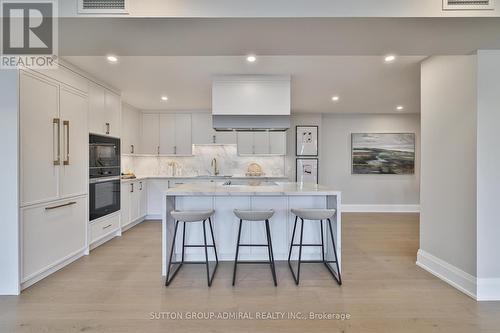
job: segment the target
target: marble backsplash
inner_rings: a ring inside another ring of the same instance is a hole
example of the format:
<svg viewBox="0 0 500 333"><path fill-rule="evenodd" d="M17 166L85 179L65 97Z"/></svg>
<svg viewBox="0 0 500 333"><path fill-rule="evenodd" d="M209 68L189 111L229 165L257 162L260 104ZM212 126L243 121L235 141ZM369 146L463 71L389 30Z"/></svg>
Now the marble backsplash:
<svg viewBox="0 0 500 333"><path fill-rule="evenodd" d="M286 176L286 160L285 156L238 156L236 145L193 145L193 157L168 157L146 156L122 156L122 172L133 172L138 176L173 176L173 171L172 164L176 162L176 176L181 176L188 177L195 176L212 175L213 171L211 164L213 157L217 159L219 175L223 175L244 176L250 163L258 163L262 168L265 175L275 177Z"/></svg>

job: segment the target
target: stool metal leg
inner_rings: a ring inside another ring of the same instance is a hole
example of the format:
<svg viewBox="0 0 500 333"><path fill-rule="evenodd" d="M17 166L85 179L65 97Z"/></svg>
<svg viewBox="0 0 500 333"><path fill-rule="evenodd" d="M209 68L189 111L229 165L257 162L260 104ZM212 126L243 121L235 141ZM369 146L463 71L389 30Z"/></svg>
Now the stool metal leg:
<svg viewBox="0 0 500 333"><path fill-rule="evenodd" d="M213 230L212 221L210 217L209 218L209 224L211 233L212 241L213 243L216 261L216 265L215 269L216 269L219 261L218 262L218 257L216 248L215 243L215 239Z"/></svg>
<svg viewBox="0 0 500 333"><path fill-rule="evenodd" d="M169 260L168 264L167 271L165 286L169 286L169 285L176 275L182 266L182 262L180 263L179 264L178 268L174 271L171 277L170 276L171 266L175 263L172 263L173 253L174 255L175 249L175 241L176 239L179 222L180 221L176 221L175 226L174 232ZM184 227L185 229L185 224Z"/></svg>
<svg viewBox="0 0 500 333"><path fill-rule="evenodd" d="M181 259L182 263L184 263L185 253L185 246L186 230L186 224L187 223L183 222L183 231L182 248L182 252Z"/></svg>
<svg viewBox="0 0 500 333"><path fill-rule="evenodd" d="M294 280L297 286L298 284L299 286L300 276L300 271L302 260L303 237L304 225L304 219L301 218L300 233L300 240L298 245L294 244L294 240L295 230L296 225L294 226L294 230L293 234L292 239L289 256L289 266ZM290 261L293 246L298 246L299 248L299 255L298 262L297 275L295 275L293 268ZM295 225L297 222L297 216L296 221Z"/></svg>
<svg viewBox="0 0 500 333"><path fill-rule="evenodd" d="M296 215L295 220L295 221L293 229L291 242L290 247L288 259L289 265L290 263L292 252L294 242L295 234L298 218Z"/></svg>
<svg viewBox="0 0 500 333"><path fill-rule="evenodd" d="M321 243L322 257L323 263L325 260L325 254L324 239L323 224L323 220L320 220L321 236Z"/></svg>
<svg viewBox="0 0 500 333"><path fill-rule="evenodd" d="M237 269L238 259L240 242L242 226L242 222L244 222L240 219L238 234L237 240L236 251L234 266L233 273L233 279L232 284L234 287L235 283Z"/></svg>
<svg viewBox="0 0 500 333"><path fill-rule="evenodd" d="M203 223L203 230L204 242L205 258L207 277L207 283L209 287L211 287L213 279L214 276L217 268L217 262L211 277L210 274L209 266L208 253L208 247L209 247L207 243L206 229L205 222L206 224L207 220L204 220ZM214 246L215 248L215 243Z"/></svg>
<svg viewBox="0 0 500 333"><path fill-rule="evenodd" d="M336 248L331 221L332 220L328 219L328 223L333 247L335 259L335 262L337 270L338 278L336 275L328 264L326 261L325 264L339 285L342 285L341 273L340 270L339 265Z"/></svg>
<svg viewBox="0 0 500 333"><path fill-rule="evenodd" d="M269 224L269 220L265 220L266 232L268 247L269 261L273 278L274 282L274 285L277 286L277 280L276 276L275 267L274 256L272 248L272 243L270 229Z"/></svg>

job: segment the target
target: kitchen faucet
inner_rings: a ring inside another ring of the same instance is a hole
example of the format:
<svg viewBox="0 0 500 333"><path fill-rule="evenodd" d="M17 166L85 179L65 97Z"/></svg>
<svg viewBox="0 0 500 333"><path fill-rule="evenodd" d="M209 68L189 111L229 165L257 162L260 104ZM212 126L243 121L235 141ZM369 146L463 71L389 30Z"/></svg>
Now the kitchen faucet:
<svg viewBox="0 0 500 333"><path fill-rule="evenodd" d="M215 158L214 157L211 163L212 168L213 166L213 175L217 176L219 173L219 171L217 167L217 159Z"/></svg>
<svg viewBox="0 0 500 333"><path fill-rule="evenodd" d="M172 161L168 163L168 166L172 167L172 175L173 177L177 176L177 169L178 163L176 161Z"/></svg>

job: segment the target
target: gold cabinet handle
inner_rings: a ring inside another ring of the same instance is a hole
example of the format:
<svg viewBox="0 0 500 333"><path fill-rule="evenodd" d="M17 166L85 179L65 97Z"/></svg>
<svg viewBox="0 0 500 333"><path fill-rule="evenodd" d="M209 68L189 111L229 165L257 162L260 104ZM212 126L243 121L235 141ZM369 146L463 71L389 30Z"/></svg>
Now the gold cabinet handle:
<svg viewBox="0 0 500 333"><path fill-rule="evenodd" d="M131 183L131 191L129 192L133 193L134 191L134 183Z"/></svg>
<svg viewBox="0 0 500 333"><path fill-rule="evenodd" d="M57 130L57 135L52 139L57 141L57 150L56 157L53 161L53 165L56 166L60 165L61 161L61 155L60 157L61 152L60 141L60 119L58 118L54 118L53 121L53 126L56 126Z"/></svg>
<svg viewBox="0 0 500 333"><path fill-rule="evenodd" d="M70 122L66 120L67 121L63 121L63 127L67 128L66 129L66 141L65 139L66 145L66 158L63 162L64 165L70 165Z"/></svg>
<svg viewBox="0 0 500 333"><path fill-rule="evenodd" d="M105 126L106 124L106 134L109 135L110 133L110 123L106 123Z"/></svg>
<svg viewBox="0 0 500 333"><path fill-rule="evenodd" d="M138 190L142 191L143 189L143 184L144 183L140 182L140 189Z"/></svg>
<svg viewBox="0 0 500 333"><path fill-rule="evenodd" d="M46 206L45 210L52 210L64 207L65 207L69 206L74 205L78 202L70 202L68 203L55 206L47 207Z"/></svg>
<svg viewBox="0 0 500 333"><path fill-rule="evenodd" d="M131 154L134 154L135 148L134 150L134 146L132 143L131 148Z"/></svg>

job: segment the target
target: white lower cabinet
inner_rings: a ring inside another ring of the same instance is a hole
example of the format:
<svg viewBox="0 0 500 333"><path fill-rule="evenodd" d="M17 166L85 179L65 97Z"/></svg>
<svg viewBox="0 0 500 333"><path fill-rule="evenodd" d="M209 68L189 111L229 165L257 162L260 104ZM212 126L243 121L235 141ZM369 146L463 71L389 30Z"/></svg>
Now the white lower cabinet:
<svg viewBox="0 0 500 333"><path fill-rule="evenodd" d="M56 201L46 204L33 206L21 209L22 249L22 281L23 283L36 278L40 275L86 250L87 218L88 207L87 196Z"/></svg>
<svg viewBox="0 0 500 333"><path fill-rule="evenodd" d="M92 221L90 228L90 244L94 244L108 236L118 231L120 227L120 213L114 214Z"/></svg>
<svg viewBox="0 0 500 333"><path fill-rule="evenodd" d="M139 181L134 181L122 183L121 188L121 227L124 228L130 224L142 219L146 216L147 212L147 184L145 180L137 180Z"/></svg>

